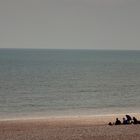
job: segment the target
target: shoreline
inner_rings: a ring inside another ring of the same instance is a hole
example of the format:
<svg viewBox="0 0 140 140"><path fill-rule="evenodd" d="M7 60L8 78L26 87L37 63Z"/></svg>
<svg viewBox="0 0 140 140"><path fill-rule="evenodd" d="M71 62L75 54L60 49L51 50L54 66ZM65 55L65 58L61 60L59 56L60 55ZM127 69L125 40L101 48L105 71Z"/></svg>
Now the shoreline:
<svg viewBox="0 0 140 140"><path fill-rule="evenodd" d="M36 116L38 117L34 116L30 117L25 117L9 118L3 118L1 119L0 117L0 122L13 121L62 121L60 120L71 121L69 120L73 121L84 120L88 120L88 119L93 121L94 120L98 121L99 123L106 122L110 120L115 120L115 118L123 119L122 118L127 114L133 117L134 116L138 119L140 119L140 113L129 113L123 114L125 113L121 113L119 114L110 114L94 115L71 115L71 116L69 115L65 116L67 115L59 116L46 116L42 117ZM104 122L103 120L104 118Z"/></svg>
<svg viewBox="0 0 140 140"><path fill-rule="evenodd" d="M8 112L4 114L5 113L0 113L0 121L3 120L14 120L31 119L38 119L55 118L59 118L78 117L93 117L98 116L96 117L105 116L113 116L117 115L117 116L121 115L130 114L135 115L140 114L139 109L140 108L135 109L135 111L134 112L134 108L119 108L121 109L114 108L114 110L109 108L96 109L92 109L88 108L86 109L76 109L60 110L54 110L42 112L30 112L8 113Z"/></svg>

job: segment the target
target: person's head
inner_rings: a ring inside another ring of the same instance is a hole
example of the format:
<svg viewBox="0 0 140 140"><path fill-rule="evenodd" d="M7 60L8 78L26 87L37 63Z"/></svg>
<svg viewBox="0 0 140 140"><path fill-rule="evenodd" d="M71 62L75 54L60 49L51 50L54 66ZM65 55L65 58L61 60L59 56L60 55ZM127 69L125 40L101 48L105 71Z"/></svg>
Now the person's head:
<svg viewBox="0 0 140 140"><path fill-rule="evenodd" d="M118 120L118 118L115 119Z"/></svg>
<svg viewBox="0 0 140 140"><path fill-rule="evenodd" d="M123 118L123 122L124 121L127 119Z"/></svg>

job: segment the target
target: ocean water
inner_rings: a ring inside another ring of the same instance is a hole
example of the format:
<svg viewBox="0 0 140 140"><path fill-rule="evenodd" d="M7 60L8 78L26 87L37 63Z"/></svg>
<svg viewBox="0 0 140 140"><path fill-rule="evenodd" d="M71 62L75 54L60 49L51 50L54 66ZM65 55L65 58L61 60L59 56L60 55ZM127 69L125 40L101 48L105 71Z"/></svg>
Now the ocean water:
<svg viewBox="0 0 140 140"><path fill-rule="evenodd" d="M50 116L89 115L97 115L130 112L140 112L140 51L134 51L88 50L65 50L31 49L0 49L0 118L29 117L46 117Z"/></svg>

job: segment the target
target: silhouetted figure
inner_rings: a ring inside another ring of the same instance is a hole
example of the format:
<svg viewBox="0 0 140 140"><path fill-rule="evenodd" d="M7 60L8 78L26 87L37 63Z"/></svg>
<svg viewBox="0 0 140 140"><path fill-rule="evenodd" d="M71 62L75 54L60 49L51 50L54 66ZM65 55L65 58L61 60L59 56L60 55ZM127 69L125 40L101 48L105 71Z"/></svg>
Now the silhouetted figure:
<svg viewBox="0 0 140 140"><path fill-rule="evenodd" d="M124 125L128 124L128 122L124 117L123 119L123 123Z"/></svg>
<svg viewBox="0 0 140 140"><path fill-rule="evenodd" d="M132 120L131 116L130 115L126 115L127 120L127 124L128 122L130 124Z"/></svg>
<svg viewBox="0 0 140 140"><path fill-rule="evenodd" d="M133 124L140 124L140 120L139 122L134 116L133 118Z"/></svg>
<svg viewBox="0 0 140 140"><path fill-rule="evenodd" d="M133 124L137 124L138 122L138 121L134 116L133 118Z"/></svg>
<svg viewBox="0 0 140 140"><path fill-rule="evenodd" d="M121 122L117 117L116 120L115 125L120 125L121 123Z"/></svg>

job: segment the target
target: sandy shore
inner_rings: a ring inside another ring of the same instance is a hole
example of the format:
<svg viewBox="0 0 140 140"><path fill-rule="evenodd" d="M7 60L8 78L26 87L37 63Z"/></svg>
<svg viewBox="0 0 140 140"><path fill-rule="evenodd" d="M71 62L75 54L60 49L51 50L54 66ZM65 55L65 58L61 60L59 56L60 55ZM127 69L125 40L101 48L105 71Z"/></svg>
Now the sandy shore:
<svg viewBox="0 0 140 140"><path fill-rule="evenodd" d="M122 118L124 116L120 115L110 115L108 116L95 116L71 117L58 117L42 119L33 119L1 120L0 123L0 140L140 140L140 125L127 125L113 126L109 126L107 125L109 121L114 121L116 117ZM140 118L138 114L134 115L139 119Z"/></svg>

